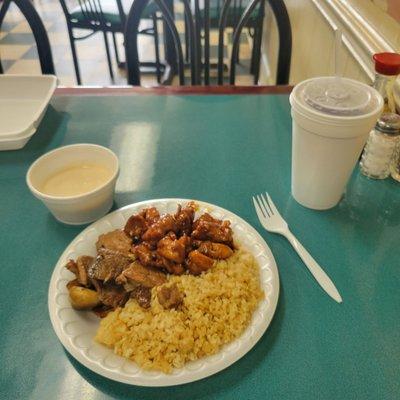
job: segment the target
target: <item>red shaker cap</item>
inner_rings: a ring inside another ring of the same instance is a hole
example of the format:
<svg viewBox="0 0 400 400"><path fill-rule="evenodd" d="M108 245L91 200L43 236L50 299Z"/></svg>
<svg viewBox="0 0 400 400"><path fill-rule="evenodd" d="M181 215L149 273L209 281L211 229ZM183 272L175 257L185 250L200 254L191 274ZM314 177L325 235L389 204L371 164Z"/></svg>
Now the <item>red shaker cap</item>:
<svg viewBox="0 0 400 400"><path fill-rule="evenodd" d="M385 52L383 53L377 53L373 55L373 59L375 62L375 70L379 73L385 75L396 75L400 74L400 54L394 53Z"/></svg>

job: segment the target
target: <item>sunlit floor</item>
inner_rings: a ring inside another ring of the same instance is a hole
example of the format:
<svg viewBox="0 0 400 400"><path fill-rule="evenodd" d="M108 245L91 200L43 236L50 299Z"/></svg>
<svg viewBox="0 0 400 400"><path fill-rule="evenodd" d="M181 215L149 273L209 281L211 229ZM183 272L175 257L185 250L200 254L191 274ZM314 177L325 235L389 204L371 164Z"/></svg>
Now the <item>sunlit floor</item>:
<svg viewBox="0 0 400 400"><path fill-rule="evenodd" d="M32 33L28 24L16 6L12 5L7 13L0 32L0 58L5 73L14 74L35 74L40 73L36 47ZM70 86L76 83L71 51L64 14L58 0L34 0L34 4L43 21L49 36L57 76L61 85ZM111 80L106 59L103 36L99 33L77 43L77 49L82 81L83 85L123 85L127 83L125 70L117 67L115 57L112 52L114 76L114 81ZM242 33L240 49L240 63L237 68L237 74L236 85L251 85L254 79L249 73L249 66L251 54L250 40L247 33ZM152 37L145 37L141 36L139 44L140 59L150 61L154 59L154 47ZM216 61L217 53L217 31L211 32L210 41L211 45L210 52L212 61ZM177 4L175 8L178 30L182 33L184 28L181 4ZM151 74L142 74L141 85L148 86L158 85L155 76ZM226 45L225 54L227 60L230 53L232 32L226 31L225 36ZM123 41L123 36L117 35L119 54L124 56Z"/></svg>

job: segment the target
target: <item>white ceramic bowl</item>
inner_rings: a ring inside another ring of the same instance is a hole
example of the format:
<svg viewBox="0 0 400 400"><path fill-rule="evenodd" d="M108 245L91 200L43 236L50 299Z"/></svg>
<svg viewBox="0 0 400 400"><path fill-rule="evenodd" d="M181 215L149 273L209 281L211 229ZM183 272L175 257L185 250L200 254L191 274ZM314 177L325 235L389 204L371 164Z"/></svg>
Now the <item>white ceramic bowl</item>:
<svg viewBox="0 0 400 400"><path fill-rule="evenodd" d="M27 173L26 180L27 184L33 195L43 202L57 220L66 224L77 225L89 223L98 219L107 213L111 208L113 201L116 180L119 172L119 164L117 156L110 150L104 147L93 144L76 144L58 148L45 154L36 160L30 167ZM41 192L40 189L45 181L56 172L75 164L84 162L96 164L104 167L112 171L112 176L100 186L94 190L80 195L72 196L52 196Z"/></svg>

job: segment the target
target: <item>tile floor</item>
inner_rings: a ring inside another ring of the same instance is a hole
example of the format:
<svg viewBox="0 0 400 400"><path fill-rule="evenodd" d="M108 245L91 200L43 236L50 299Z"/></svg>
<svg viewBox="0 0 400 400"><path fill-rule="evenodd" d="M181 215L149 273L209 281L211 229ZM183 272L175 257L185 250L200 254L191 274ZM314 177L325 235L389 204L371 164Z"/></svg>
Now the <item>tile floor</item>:
<svg viewBox="0 0 400 400"><path fill-rule="evenodd" d="M40 73L40 67L38 62L36 46L29 26L17 7L13 4L8 11L0 31L0 58L5 73L14 74L33 74ZM42 19L49 35L56 72L61 86L71 86L76 84L71 52L64 14L58 0L34 0L34 4ZM113 58L115 79L113 83L110 79L103 39L100 32L91 37L77 43L77 49L83 85L126 85L126 74L124 70L117 67L114 56ZM243 33L241 38L240 55L241 61L237 68L237 85L252 85L252 77L248 71L251 53L250 41L247 33ZM140 60L152 60L154 56L153 38L141 36L139 46ZM210 52L212 61L216 61L217 49L217 34L215 30L210 37L211 47ZM177 3L175 7L178 30L183 31L182 11L181 4ZM155 86L157 82L154 75L142 75L142 86ZM225 51L226 58L230 53L232 32L227 31L225 41L227 45ZM122 35L117 35L119 53L123 55Z"/></svg>

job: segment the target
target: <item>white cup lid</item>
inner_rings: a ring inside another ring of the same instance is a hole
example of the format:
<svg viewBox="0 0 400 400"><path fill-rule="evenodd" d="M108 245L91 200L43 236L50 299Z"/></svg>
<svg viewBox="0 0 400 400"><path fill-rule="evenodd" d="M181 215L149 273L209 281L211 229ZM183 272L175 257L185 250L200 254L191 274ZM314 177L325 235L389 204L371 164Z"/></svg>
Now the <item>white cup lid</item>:
<svg viewBox="0 0 400 400"><path fill-rule="evenodd" d="M346 78L331 76L333 77L320 77L307 80L302 82L295 87L291 101L292 105L298 106L303 112L323 118L333 119L344 118L358 118L363 117L375 112L382 106L382 99L380 95L376 90L369 86L360 82Z"/></svg>
<svg viewBox="0 0 400 400"><path fill-rule="evenodd" d="M351 81L344 80L340 78L332 77L334 78L323 78L314 80L305 85L303 92L304 99L309 106L324 113L335 115L347 115L352 116L364 114L368 110L371 99L371 92L366 90L363 86L358 85Z"/></svg>

